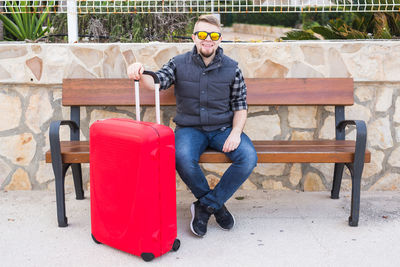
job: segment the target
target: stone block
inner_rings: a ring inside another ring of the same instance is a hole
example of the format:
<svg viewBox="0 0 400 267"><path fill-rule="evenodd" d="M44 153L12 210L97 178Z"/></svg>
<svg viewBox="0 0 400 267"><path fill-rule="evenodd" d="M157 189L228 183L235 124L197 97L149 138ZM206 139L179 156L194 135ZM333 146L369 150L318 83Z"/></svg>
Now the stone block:
<svg viewBox="0 0 400 267"><path fill-rule="evenodd" d="M0 93L0 114L1 118L0 123L0 131L3 131L12 129L18 127L20 122L22 113L21 104L19 97Z"/></svg>
<svg viewBox="0 0 400 267"><path fill-rule="evenodd" d="M292 106L288 107L289 114L288 115L289 126L295 128L316 128L317 126L316 117L317 111L317 107L311 106Z"/></svg>
<svg viewBox="0 0 400 267"><path fill-rule="evenodd" d="M327 112L334 113L335 113L335 106L324 106L324 108Z"/></svg>
<svg viewBox="0 0 400 267"><path fill-rule="evenodd" d="M249 114L261 112L267 112L271 109L270 108L269 106L249 106L248 108L248 112Z"/></svg>
<svg viewBox="0 0 400 267"><path fill-rule="evenodd" d="M146 110L143 116L143 118L142 120L147 122L151 122L155 123L156 121L156 111L155 107L146 107ZM164 111L160 110L160 117L161 123L162 125L163 112Z"/></svg>
<svg viewBox="0 0 400 267"><path fill-rule="evenodd" d="M400 127L395 127L396 138L396 142L400 142Z"/></svg>
<svg viewBox="0 0 400 267"><path fill-rule="evenodd" d="M388 162L391 166L396 167L400 167L400 147L398 147L390 154Z"/></svg>
<svg viewBox="0 0 400 267"><path fill-rule="evenodd" d="M127 67L128 66L136 62L136 59L132 51L133 50L127 50L122 53L124 57Z"/></svg>
<svg viewBox="0 0 400 267"><path fill-rule="evenodd" d="M60 66L49 64L45 64L44 67L44 73L41 82L46 83L52 84L56 84L61 83L64 77L67 77L66 70L68 70L68 67ZM73 75L79 76L79 71L77 72L74 71ZM89 73L88 76L89 77L94 75ZM80 67L80 71L84 68ZM69 77L67 78L73 78L71 77L73 76Z"/></svg>
<svg viewBox="0 0 400 267"><path fill-rule="evenodd" d="M40 54L42 51L42 49L40 45L32 45L31 48L33 53L38 54Z"/></svg>
<svg viewBox="0 0 400 267"><path fill-rule="evenodd" d="M324 76L322 73L314 68L299 61L295 61L289 70L289 71L286 77L295 78L323 78Z"/></svg>
<svg viewBox="0 0 400 267"><path fill-rule="evenodd" d="M31 91L31 87L28 85L21 85L23 84L19 85L18 86L13 88L14 89L25 98L25 97L29 96L28 95Z"/></svg>
<svg viewBox="0 0 400 267"><path fill-rule="evenodd" d="M354 106L349 106L345 108L345 118L351 120L362 120L366 122L368 125L368 123L371 118L371 111L369 108L362 105L356 104L352 105Z"/></svg>
<svg viewBox="0 0 400 267"><path fill-rule="evenodd" d="M293 131L292 133L291 140L313 140L313 132L305 131Z"/></svg>
<svg viewBox="0 0 400 267"><path fill-rule="evenodd" d="M165 64L173 57L179 54L177 49L176 46L172 46L172 47L165 48L158 51L154 56L154 60L156 63L158 68L160 68Z"/></svg>
<svg viewBox="0 0 400 267"><path fill-rule="evenodd" d="M1 158L0 161L0 187L1 187L3 183L6 179L12 170L8 164L4 161Z"/></svg>
<svg viewBox="0 0 400 267"><path fill-rule="evenodd" d="M395 107L395 112L393 116L394 123L395 122L400 123L400 97L398 97L396 98Z"/></svg>
<svg viewBox="0 0 400 267"><path fill-rule="evenodd" d="M282 78L286 77L288 70L289 69L282 65L268 59L264 61L264 62L261 66L256 69L254 76L256 78Z"/></svg>
<svg viewBox="0 0 400 267"><path fill-rule="evenodd" d="M207 163L201 163L201 167L206 171L215 173L219 175L220 176L222 176L227 169L228 169L231 164L232 163L223 163L219 164Z"/></svg>
<svg viewBox="0 0 400 267"><path fill-rule="evenodd" d="M103 70L104 74L104 78L127 78L127 71L126 73L127 67L125 61L120 50L119 46L115 45L111 45L111 46L107 48L104 52Z"/></svg>
<svg viewBox="0 0 400 267"><path fill-rule="evenodd" d="M66 73L67 73L65 78L99 78L94 75L94 74L78 63L74 61L67 67L67 69Z"/></svg>
<svg viewBox="0 0 400 267"><path fill-rule="evenodd" d="M371 153L371 162L369 163L365 163L364 166L362 177L365 178L367 178L377 174L381 172L383 167L383 162L385 155L382 151L378 150L375 150L371 148L368 148Z"/></svg>
<svg viewBox="0 0 400 267"><path fill-rule="evenodd" d="M12 78L11 74L4 68L1 65L0 67L0 81L2 81L7 80Z"/></svg>
<svg viewBox="0 0 400 267"><path fill-rule="evenodd" d="M286 164L282 163L258 163L254 170L254 172L265 176L280 176L284 174L284 172Z"/></svg>
<svg viewBox="0 0 400 267"><path fill-rule="evenodd" d="M281 181L277 181L270 179L267 180L262 182L262 185L263 189L268 190L281 191L285 191L290 190L290 189L284 186Z"/></svg>
<svg viewBox="0 0 400 267"><path fill-rule="evenodd" d="M336 134L335 123L335 118L334 116L330 116L325 119L325 120L322 127L321 126L319 137L321 139L331 139L329 140L335 139Z"/></svg>
<svg viewBox="0 0 400 267"><path fill-rule="evenodd" d="M39 168L35 176L36 177L36 181L41 184L41 183L45 183L49 181L54 179L54 175L51 163L46 163L44 160L39 162Z"/></svg>
<svg viewBox="0 0 400 267"><path fill-rule="evenodd" d="M255 117L251 117L247 119L244 131L252 140L273 140L274 137L281 134L280 120L278 115L263 115ZM266 124L269 127L265 127Z"/></svg>
<svg viewBox="0 0 400 267"><path fill-rule="evenodd" d="M29 128L35 133L40 133L41 131L40 127L50 119L53 115L53 109L50 102L47 90L40 90L34 93L30 98L28 107L25 113L26 123Z"/></svg>
<svg viewBox="0 0 400 267"><path fill-rule="evenodd" d="M341 54L334 48L330 48L328 52L329 72L329 77L351 77L350 73L348 72L347 67L342 58Z"/></svg>
<svg viewBox="0 0 400 267"><path fill-rule="evenodd" d="M216 176L212 174L210 174L206 176L207 181L211 190L215 188L215 187L219 182L220 179Z"/></svg>
<svg viewBox="0 0 400 267"><path fill-rule="evenodd" d="M0 137L0 155L4 156L10 160L17 165L28 166L33 158L35 154L36 150L36 141L31 133L22 133L22 134L5 137Z"/></svg>
<svg viewBox="0 0 400 267"><path fill-rule="evenodd" d="M131 118L127 115L122 113L113 112L104 110L100 110L96 109L92 111L90 115L90 120L89 125L90 125L97 120L107 119L112 118Z"/></svg>
<svg viewBox="0 0 400 267"><path fill-rule="evenodd" d="M393 139L391 133L391 125L389 120L389 116L386 116L388 117L378 119L374 121L368 125L368 140L371 146L377 146L382 149L386 149L392 147L393 145Z"/></svg>
<svg viewBox="0 0 400 267"><path fill-rule="evenodd" d="M304 191L326 191L326 189L322 182L320 176L315 173L314 173L311 172L306 175L304 183Z"/></svg>
<svg viewBox="0 0 400 267"><path fill-rule="evenodd" d="M3 45L1 46L0 47L0 60L5 59L12 59L24 56L28 54L27 46L19 45Z"/></svg>
<svg viewBox="0 0 400 267"><path fill-rule="evenodd" d="M187 186L186 185L182 180L178 174L177 172L176 174L176 190L179 191L184 191L188 190Z"/></svg>
<svg viewBox="0 0 400 267"><path fill-rule="evenodd" d="M378 180L369 190L370 191L392 191L399 190L400 188L400 174L396 173L388 173Z"/></svg>
<svg viewBox="0 0 400 267"><path fill-rule="evenodd" d="M28 173L24 170L21 168L19 168L13 175L11 181L4 189L7 190L11 191L12 190L31 190L32 188L32 186L30 182Z"/></svg>
<svg viewBox="0 0 400 267"><path fill-rule="evenodd" d="M53 102L54 102L60 99L61 101L62 97L62 90L53 90L52 94L53 96Z"/></svg>
<svg viewBox="0 0 400 267"><path fill-rule="evenodd" d="M399 81L399 64L400 52L398 48L396 52L396 50L394 44L393 46L392 46L394 50L384 54L383 57L380 62L382 69L382 76L384 77L380 77L381 80L394 81Z"/></svg>
<svg viewBox="0 0 400 267"><path fill-rule="evenodd" d="M340 51L344 53L355 53L357 52L363 47L362 44L359 44L354 43L350 44L345 44L341 46Z"/></svg>
<svg viewBox="0 0 400 267"><path fill-rule="evenodd" d="M354 92L355 95L361 102L372 101L375 95L375 90L372 88L368 86L366 86L356 85Z"/></svg>
<svg viewBox="0 0 400 267"><path fill-rule="evenodd" d="M40 81L42 76L43 64L43 63L42 59L36 56L26 61L26 64L30 70L31 70L37 81Z"/></svg>
<svg viewBox="0 0 400 267"><path fill-rule="evenodd" d="M384 87L377 90L376 99L376 103L375 107L376 111L386 112L390 108L392 104L392 100L393 90L392 88Z"/></svg>
<svg viewBox="0 0 400 267"><path fill-rule="evenodd" d="M289 179L290 183L294 186L297 186L299 183L302 177L302 173L301 164L297 163L296 163L294 164L293 164L290 170L290 174Z"/></svg>
<svg viewBox="0 0 400 267"><path fill-rule="evenodd" d="M300 48L302 49L304 57L304 60L311 65L324 65L325 63L324 52L324 48L323 50L322 46L316 45L301 45Z"/></svg>
<svg viewBox="0 0 400 267"><path fill-rule="evenodd" d="M334 169L334 164L332 163L311 163L310 166L316 169L322 173L323 177L325 177L325 180L330 181L334 180L333 179Z"/></svg>
<svg viewBox="0 0 400 267"><path fill-rule="evenodd" d="M71 51L74 56L79 59L79 61L83 63L83 65L87 67L86 68L90 69L102 62L103 58L103 51L96 49L92 48L88 48L76 46L71 46Z"/></svg>

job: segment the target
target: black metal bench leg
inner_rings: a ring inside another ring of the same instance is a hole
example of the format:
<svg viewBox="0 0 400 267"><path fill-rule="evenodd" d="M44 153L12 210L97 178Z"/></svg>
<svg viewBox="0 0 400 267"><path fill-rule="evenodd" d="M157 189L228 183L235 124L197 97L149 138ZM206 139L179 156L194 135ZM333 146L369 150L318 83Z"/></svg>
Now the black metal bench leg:
<svg viewBox="0 0 400 267"><path fill-rule="evenodd" d="M334 199L338 199L341 185L342 177L343 175L344 163L336 163L335 165L334 172L333 183L331 193L331 198Z"/></svg>
<svg viewBox="0 0 400 267"><path fill-rule="evenodd" d="M61 227L67 227L68 225L68 221L66 216L65 201L65 175L69 166L69 164L62 164L62 166L56 170L54 170L55 176L56 201L57 209L57 214L58 226Z"/></svg>
<svg viewBox="0 0 400 267"><path fill-rule="evenodd" d="M82 182L82 175L81 164L77 163L75 164L71 164L74 182L75 191L76 195L76 199L80 200L84 199L84 194Z"/></svg>
<svg viewBox="0 0 400 267"><path fill-rule="evenodd" d="M362 169L361 172L352 164L346 164L348 167L351 173L352 181L352 186L351 207L351 213L349 219L349 225L352 226L358 226L359 217L360 205L360 197L361 183L361 179Z"/></svg>

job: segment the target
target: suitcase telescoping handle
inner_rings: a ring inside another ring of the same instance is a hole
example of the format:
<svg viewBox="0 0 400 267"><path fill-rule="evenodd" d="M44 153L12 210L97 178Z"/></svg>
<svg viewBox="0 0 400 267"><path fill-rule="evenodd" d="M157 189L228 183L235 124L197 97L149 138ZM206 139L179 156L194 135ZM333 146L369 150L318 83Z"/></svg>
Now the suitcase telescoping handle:
<svg viewBox="0 0 400 267"><path fill-rule="evenodd" d="M143 75L149 75L153 77L155 85L155 99L156 117L156 121L159 125L160 123L160 98L159 94L160 82L158 76L153 72L149 71L145 71L144 70ZM140 122L140 105L139 86L139 80L134 80L135 86L135 96L136 116L136 120Z"/></svg>

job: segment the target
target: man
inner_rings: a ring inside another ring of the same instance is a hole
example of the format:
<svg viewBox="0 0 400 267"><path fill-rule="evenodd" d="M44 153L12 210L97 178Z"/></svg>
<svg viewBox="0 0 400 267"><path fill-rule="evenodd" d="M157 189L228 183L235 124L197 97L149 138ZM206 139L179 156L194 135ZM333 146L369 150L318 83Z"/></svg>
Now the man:
<svg viewBox="0 0 400 267"><path fill-rule="evenodd" d="M241 72L236 62L223 54L223 50L219 46L222 40L220 23L213 15L201 15L195 25L192 38L195 45L192 51L173 58L156 73L160 79L160 89L167 89L174 83L176 96L177 112L174 121L177 126L175 131L176 153L176 168L181 178L190 189L197 199L191 206L192 219L190 225L192 232L196 235L201 237L206 234L208 221L211 215L215 216L216 221L222 229L229 230L234 226L235 220L224 204L248 177L256 165L257 157L253 144L247 136L242 132L247 117L246 86ZM224 152L233 162L223 175L215 188L211 190L203 173L198 163L200 156L208 146L216 150ZM133 63L127 70L129 78L141 79L142 86L149 89L154 88L154 83L151 77L142 75L144 68L141 63Z"/></svg>

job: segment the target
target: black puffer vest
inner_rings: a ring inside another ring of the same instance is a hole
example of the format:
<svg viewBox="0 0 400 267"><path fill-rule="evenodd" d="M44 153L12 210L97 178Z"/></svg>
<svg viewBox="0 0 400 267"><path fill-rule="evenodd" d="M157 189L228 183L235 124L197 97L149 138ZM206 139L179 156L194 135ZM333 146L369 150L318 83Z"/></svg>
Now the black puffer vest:
<svg viewBox="0 0 400 267"><path fill-rule="evenodd" d="M237 62L224 55L222 48L218 48L214 61L206 67L201 57L197 52L196 47L194 47L193 51L174 57L174 61L176 66L175 81L175 92L177 107L177 113L173 121L180 127L195 127L207 131L211 131L232 125L233 114L230 103L231 87L234 81L237 67Z"/></svg>

